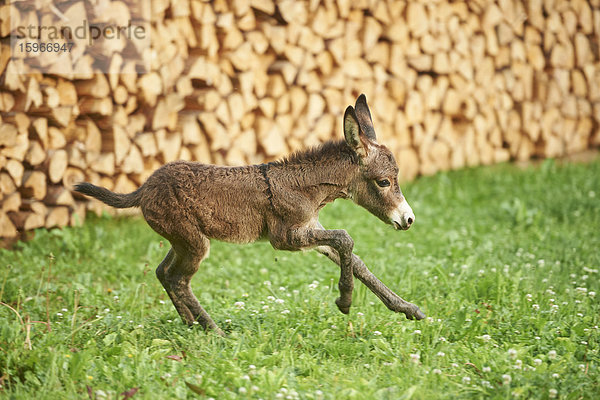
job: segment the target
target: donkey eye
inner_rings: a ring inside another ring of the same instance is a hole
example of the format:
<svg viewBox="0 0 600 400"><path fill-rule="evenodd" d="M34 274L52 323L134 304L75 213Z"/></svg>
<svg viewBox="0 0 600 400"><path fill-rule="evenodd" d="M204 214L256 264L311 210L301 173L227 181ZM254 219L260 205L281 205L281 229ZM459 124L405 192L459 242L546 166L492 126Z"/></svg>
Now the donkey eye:
<svg viewBox="0 0 600 400"><path fill-rule="evenodd" d="M390 185L390 181L387 179L383 179L381 180L377 180L376 182L378 186L383 187L389 187Z"/></svg>

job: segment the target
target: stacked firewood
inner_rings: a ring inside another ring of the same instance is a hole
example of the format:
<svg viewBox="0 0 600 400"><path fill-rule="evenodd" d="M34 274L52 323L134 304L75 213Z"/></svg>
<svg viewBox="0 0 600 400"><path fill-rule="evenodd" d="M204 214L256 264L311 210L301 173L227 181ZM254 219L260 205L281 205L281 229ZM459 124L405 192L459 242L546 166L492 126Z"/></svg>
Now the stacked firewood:
<svg viewBox="0 0 600 400"><path fill-rule="evenodd" d="M73 5L38 1L27 9L14 4L0 5L0 237L11 237L33 228L71 225L83 220L87 210L102 211L101 205L73 195L72 184L85 180L121 193L134 190L161 164L180 159L227 165L260 163L333 138L342 138L342 111L361 93L367 94L379 140L395 153L404 180L446 169L536 157L557 157L600 145L600 0L475 0L471 1L285 0L152 0L149 69L140 73L118 45L104 50L102 61L82 52L75 65L60 58L45 60L49 73L35 72L22 59L11 57L10 40L16 26L86 11ZM122 19L131 2L126 0L107 0L102 2L106 18ZM58 8L51 17L48 7Z"/></svg>

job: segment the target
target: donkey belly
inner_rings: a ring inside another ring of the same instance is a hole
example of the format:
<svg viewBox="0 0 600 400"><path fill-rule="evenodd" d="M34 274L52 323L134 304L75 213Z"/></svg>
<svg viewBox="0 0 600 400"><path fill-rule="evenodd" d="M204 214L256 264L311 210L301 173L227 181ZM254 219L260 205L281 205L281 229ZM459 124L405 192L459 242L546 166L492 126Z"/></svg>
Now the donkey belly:
<svg viewBox="0 0 600 400"><path fill-rule="evenodd" d="M261 238L265 229L264 219L260 212L245 205L232 206L224 208L217 206L213 208L205 207L200 207L204 210L198 216L198 223L201 231L210 238L233 243L248 243L253 242Z"/></svg>

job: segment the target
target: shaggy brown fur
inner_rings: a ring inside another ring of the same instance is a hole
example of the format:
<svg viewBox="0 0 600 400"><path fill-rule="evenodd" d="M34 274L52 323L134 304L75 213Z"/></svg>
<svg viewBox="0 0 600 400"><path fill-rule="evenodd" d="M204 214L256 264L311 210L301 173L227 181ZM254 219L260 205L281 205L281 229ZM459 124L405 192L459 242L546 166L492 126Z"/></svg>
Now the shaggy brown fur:
<svg viewBox="0 0 600 400"><path fill-rule="evenodd" d="M282 160L266 164L240 167L223 167L183 161L172 162L156 170L138 190L129 194L118 194L88 183L77 184L76 190L117 208L140 207L145 219L154 230L169 241L172 247L155 272L185 323L192 324L196 321L205 327L223 333L198 302L190 287L190 280L209 251L210 239L239 243L248 243L267 238L276 249L291 250L315 249L328 257L341 267L339 286L340 296L335 302L342 313L348 313L352 296L354 275L373 291L392 311L404 313L409 318L421 319L425 317L416 305L404 301L376 278L353 252L353 239L343 230L325 230L318 221L318 213L324 205L338 198L349 198L397 229L408 229L414 221L414 214L404 199L397 180L398 168L392 154L385 146L377 144L370 114L365 97L360 95L355 108L348 106L344 118L345 140L326 143L315 148L294 154Z"/></svg>

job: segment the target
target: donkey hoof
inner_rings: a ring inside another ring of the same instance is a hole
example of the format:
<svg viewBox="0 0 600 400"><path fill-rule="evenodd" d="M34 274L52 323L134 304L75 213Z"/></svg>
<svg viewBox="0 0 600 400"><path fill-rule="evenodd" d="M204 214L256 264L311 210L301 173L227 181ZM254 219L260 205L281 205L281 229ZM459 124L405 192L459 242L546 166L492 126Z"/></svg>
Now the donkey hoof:
<svg viewBox="0 0 600 400"><path fill-rule="evenodd" d="M336 304L339 310L344 314L349 314L350 304L347 305L343 304L341 298L338 297L335 301Z"/></svg>
<svg viewBox="0 0 600 400"><path fill-rule="evenodd" d="M419 308L418 306L414 306L414 309L406 313L406 318L410 320L421 320L425 318L426 316Z"/></svg>

